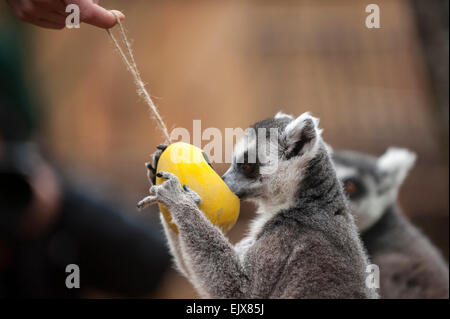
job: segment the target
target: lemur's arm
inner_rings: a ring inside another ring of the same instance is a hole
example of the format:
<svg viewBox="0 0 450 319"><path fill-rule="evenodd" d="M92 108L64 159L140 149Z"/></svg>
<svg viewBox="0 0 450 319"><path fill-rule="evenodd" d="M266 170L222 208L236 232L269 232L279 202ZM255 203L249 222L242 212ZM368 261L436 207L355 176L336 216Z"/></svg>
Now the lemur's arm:
<svg viewBox="0 0 450 319"><path fill-rule="evenodd" d="M164 218L162 214L160 214L160 219L169 245L169 249L174 259L177 270L189 280L190 272L182 257L179 242L178 236L172 231ZM146 163L147 170L147 176L150 183L153 186L156 182L156 168L160 157L162 153L167 147L167 145L158 145L157 147L158 151L155 152L152 157L152 163L150 162ZM138 208L144 208L152 204L148 197L138 203Z"/></svg>
<svg viewBox="0 0 450 319"><path fill-rule="evenodd" d="M190 272L183 259L182 255L178 236L174 232L174 231L170 229L166 221L161 213L160 214L161 223L163 226L164 232L168 241L171 254L174 258L175 264L178 271L187 278L189 279L190 275Z"/></svg>
<svg viewBox="0 0 450 319"><path fill-rule="evenodd" d="M183 276L187 278L196 289L200 296L204 298L208 298L210 297L205 291L204 287L198 281L189 264L187 263L190 261L185 259L187 258L183 256L183 252L180 246L180 240L179 236L172 230L170 228L162 214L160 214L160 217L167 240L169 244L169 248L175 262L176 268Z"/></svg>
<svg viewBox="0 0 450 319"><path fill-rule="evenodd" d="M180 246L183 257L190 266L199 285L213 298L243 298L248 284L248 279L244 271L238 256L233 247L221 231L210 222L197 206L201 199L196 193L186 186L182 188L177 177L171 173L159 172L158 176L167 179L162 185L152 186L150 191L151 195L147 198L147 202L156 201L161 202L168 208L179 231Z"/></svg>

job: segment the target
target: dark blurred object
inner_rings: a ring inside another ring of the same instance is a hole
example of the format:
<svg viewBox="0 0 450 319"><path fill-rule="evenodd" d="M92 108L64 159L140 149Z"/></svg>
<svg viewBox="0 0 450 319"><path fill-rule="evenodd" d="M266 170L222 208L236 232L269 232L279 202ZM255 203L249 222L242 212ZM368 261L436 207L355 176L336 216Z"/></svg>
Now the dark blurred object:
<svg viewBox="0 0 450 319"><path fill-rule="evenodd" d="M86 290L93 289L109 295L136 297L151 295L161 279L169 264L169 259L162 235L156 228L140 219L128 217L113 206L90 195L88 190L81 191L65 182L49 182L53 175L45 174L46 180L34 177L42 174L36 170L46 170L50 168L38 154L36 148L30 143L12 143L1 146L0 161L0 297L80 297ZM80 266L81 289L69 289L65 286L66 268L70 263ZM47 185L58 185L58 192L54 192L54 188ZM44 189L48 190L46 195L42 196ZM40 189L40 195L35 190Z"/></svg>
<svg viewBox="0 0 450 319"><path fill-rule="evenodd" d="M442 121L442 125L436 126L439 134L443 140L443 144L448 146L449 126L449 33L449 0L430 0L426 1L420 0L412 0L412 6L417 23L416 24L422 47L431 85L432 101L435 107L435 114L437 121ZM448 162L448 147L442 150L442 154Z"/></svg>
<svg viewBox="0 0 450 319"><path fill-rule="evenodd" d="M435 180L444 185L448 185L449 135L449 19L449 0L410 0L411 6L420 45L426 70L424 74L429 85L430 99L430 113L433 117L431 128L438 143L435 154L440 156L440 163L436 160L424 159L419 157L428 172L415 182L419 195L424 187L421 182L427 178L428 173L440 165L447 165L445 172L437 173ZM417 224L441 247L447 260L449 252L448 247L449 238L448 233L448 188L442 195L446 197L445 204L438 213L415 214L411 219ZM413 194L409 198L421 197ZM438 199L434 199L429 203L434 203ZM417 203L410 208L418 207ZM430 191L427 195L435 193Z"/></svg>
<svg viewBox="0 0 450 319"><path fill-rule="evenodd" d="M33 152L29 149L33 147L28 143L9 143L1 146L0 155L0 235L10 238L16 238L18 234L20 221L26 210L31 204L33 193L29 175L32 169Z"/></svg>

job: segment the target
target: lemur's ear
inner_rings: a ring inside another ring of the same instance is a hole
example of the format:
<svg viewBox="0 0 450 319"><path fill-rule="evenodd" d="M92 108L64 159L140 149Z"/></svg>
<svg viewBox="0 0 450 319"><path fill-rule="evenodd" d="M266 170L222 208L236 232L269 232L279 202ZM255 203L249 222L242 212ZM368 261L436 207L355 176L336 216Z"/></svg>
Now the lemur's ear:
<svg viewBox="0 0 450 319"><path fill-rule="evenodd" d="M409 171L413 166L416 160L416 154L404 148L400 148L390 147L384 154L378 158L377 163L378 168L384 177L388 185L384 186L395 187L399 187L403 182L407 176Z"/></svg>
<svg viewBox="0 0 450 319"><path fill-rule="evenodd" d="M315 150L318 143L318 140L322 131L318 127L319 119L313 117L308 113L304 113L292 121L287 125L281 138L282 144L285 148L286 159L296 156L301 156Z"/></svg>
<svg viewBox="0 0 450 319"><path fill-rule="evenodd" d="M294 117L291 115L284 113L281 111L279 111L279 113L278 111L274 117L276 119L285 119L294 120Z"/></svg>

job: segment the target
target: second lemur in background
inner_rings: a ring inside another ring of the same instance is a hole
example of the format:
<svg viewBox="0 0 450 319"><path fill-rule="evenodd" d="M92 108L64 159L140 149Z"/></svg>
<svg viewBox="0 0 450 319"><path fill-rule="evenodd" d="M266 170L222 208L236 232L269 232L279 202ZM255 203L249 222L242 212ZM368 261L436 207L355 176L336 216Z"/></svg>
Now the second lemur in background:
<svg viewBox="0 0 450 319"><path fill-rule="evenodd" d="M362 234L361 236L372 263L377 264L380 269L380 298L449 298L449 271L448 266L437 249L432 244L402 213L397 202L397 196L401 185L415 161L415 154L405 149L391 148L379 158L350 151L343 151L334 153L333 158L338 176L342 183L350 201L350 207L355 217L355 221Z"/></svg>

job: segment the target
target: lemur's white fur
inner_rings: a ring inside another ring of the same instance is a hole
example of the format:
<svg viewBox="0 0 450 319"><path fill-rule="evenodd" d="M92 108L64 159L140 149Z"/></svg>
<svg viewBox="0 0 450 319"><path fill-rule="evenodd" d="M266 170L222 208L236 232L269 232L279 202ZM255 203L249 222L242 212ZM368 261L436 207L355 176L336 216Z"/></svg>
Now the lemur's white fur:
<svg viewBox="0 0 450 319"><path fill-rule="evenodd" d="M257 209L256 212L257 215L254 220L250 223L249 230L247 236L242 240L247 242L253 240L256 236L261 230L267 222L281 210L289 208L292 202L295 190L289 189L286 195L284 196L281 196L277 199L279 204L275 205L268 205L260 204ZM285 199L284 202L281 198Z"/></svg>
<svg viewBox="0 0 450 319"><path fill-rule="evenodd" d="M288 124L285 129L284 138L288 140L299 138L294 135L299 134L303 129L306 120L309 119L313 121L316 138L311 142L305 145L305 155L302 159L303 163L308 162L316 155L319 144L318 142L320 138L323 131L322 129L319 129L319 119L311 116L309 112L305 112L297 118Z"/></svg>
<svg viewBox="0 0 450 319"><path fill-rule="evenodd" d="M293 119L295 118L291 115L284 113L282 111L278 111L280 112L277 112L274 118L277 119L281 119L285 118L289 119Z"/></svg>
<svg viewBox="0 0 450 319"><path fill-rule="evenodd" d="M391 147L378 159L377 164L380 170L391 173L395 173L394 176L394 180L390 181L389 180L389 184L401 185L405 179L416 160L416 154L406 149L402 148Z"/></svg>
<svg viewBox="0 0 450 319"><path fill-rule="evenodd" d="M335 167L337 168L337 177L341 180L354 176L357 174L357 170L354 168L341 166L335 163Z"/></svg>
<svg viewBox="0 0 450 319"><path fill-rule="evenodd" d="M363 231L369 228L374 224L381 218L383 210L389 202L390 195L388 196L370 197L365 201L361 203L357 209L351 206L352 210L363 211L368 213L362 214L355 214L355 222L359 230ZM377 186L372 180L368 178L364 178L367 187L369 192L373 193L377 192Z"/></svg>

